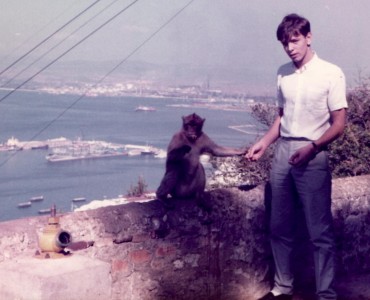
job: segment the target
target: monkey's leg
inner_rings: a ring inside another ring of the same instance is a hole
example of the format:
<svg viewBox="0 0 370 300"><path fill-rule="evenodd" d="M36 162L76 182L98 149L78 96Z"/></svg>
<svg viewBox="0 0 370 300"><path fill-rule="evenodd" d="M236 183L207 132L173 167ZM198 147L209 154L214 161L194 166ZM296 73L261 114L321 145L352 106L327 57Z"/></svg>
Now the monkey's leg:
<svg viewBox="0 0 370 300"><path fill-rule="evenodd" d="M156 192L157 199L161 201L165 206L169 208L174 207L174 206L173 202L168 198L169 193L171 195L173 192L176 186L178 178L178 172L177 172L173 170L171 171L167 171L164 176Z"/></svg>

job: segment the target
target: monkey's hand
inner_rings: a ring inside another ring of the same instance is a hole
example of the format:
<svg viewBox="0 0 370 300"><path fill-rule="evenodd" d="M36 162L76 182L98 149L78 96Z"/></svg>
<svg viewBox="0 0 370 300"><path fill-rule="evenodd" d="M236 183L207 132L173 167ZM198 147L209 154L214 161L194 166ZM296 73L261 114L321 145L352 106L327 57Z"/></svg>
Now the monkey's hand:
<svg viewBox="0 0 370 300"><path fill-rule="evenodd" d="M172 149L174 150L169 151L168 156L168 160L172 161L175 160L179 160L183 158L185 154L191 151L191 147L188 145L184 145L178 148Z"/></svg>
<svg viewBox="0 0 370 300"><path fill-rule="evenodd" d="M192 148L188 145L183 145L183 146L179 148L179 151L185 154L191 151Z"/></svg>
<svg viewBox="0 0 370 300"><path fill-rule="evenodd" d="M248 152L249 148L246 146L244 147L242 147L241 150L241 154L239 155L246 155Z"/></svg>

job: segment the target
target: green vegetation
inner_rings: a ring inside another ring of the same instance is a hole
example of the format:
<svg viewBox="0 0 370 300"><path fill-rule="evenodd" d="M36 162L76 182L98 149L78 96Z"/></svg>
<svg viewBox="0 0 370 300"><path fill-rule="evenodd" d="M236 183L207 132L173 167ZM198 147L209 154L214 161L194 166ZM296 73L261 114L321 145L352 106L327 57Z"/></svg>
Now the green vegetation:
<svg viewBox="0 0 370 300"><path fill-rule="evenodd" d="M349 107L347 115L347 125L344 134L336 141L330 145L329 153L330 163L334 177L356 176L361 175L370 174L370 79L362 80L362 82L358 87L350 91L347 96Z"/></svg>
<svg viewBox="0 0 370 300"><path fill-rule="evenodd" d="M131 185L129 190L127 192L126 196L129 197L138 197L143 196L146 192L147 194L147 185L143 177L141 176L139 176L138 181L136 185Z"/></svg>
<svg viewBox="0 0 370 300"><path fill-rule="evenodd" d="M349 107L347 111L347 123L344 134L329 146L329 163L334 178L370 174L370 78L367 79L362 79L358 87L349 91L347 96ZM214 169L211 176L209 187L233 186L237 186L241 184L252 185L256 185L268 180L268 178L273 152L273 144L258 162L252 162L246 161L243 157L223 158L212 158L211 162ZM275 106L262 103L257 103L252 108L252 115L264 125L270 126L275 118L277 110Z"/></svg>

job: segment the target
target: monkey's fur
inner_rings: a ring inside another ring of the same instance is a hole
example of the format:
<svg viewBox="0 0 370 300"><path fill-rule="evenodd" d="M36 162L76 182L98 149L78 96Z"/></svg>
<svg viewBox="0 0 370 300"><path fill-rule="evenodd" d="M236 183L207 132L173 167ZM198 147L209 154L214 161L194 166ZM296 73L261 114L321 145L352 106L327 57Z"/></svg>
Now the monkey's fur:
<svg viewBox="0 0 370 300"><path fill-rule="evenodd" d="M195 198L200 206L204 203L204 193L206 181L204 168L199 160L202 154L207 153L216 156L224 156L242 155L246 153L246 148L239 149L228 147L219 146L202 131L203 125L205 120L193 112L193 114L182 117L183 124L181 130L174 135L167 148L167 157L165 174L156 192L157 198L169 206L173 205L168 197L169 194L174 198Z"/></svg>

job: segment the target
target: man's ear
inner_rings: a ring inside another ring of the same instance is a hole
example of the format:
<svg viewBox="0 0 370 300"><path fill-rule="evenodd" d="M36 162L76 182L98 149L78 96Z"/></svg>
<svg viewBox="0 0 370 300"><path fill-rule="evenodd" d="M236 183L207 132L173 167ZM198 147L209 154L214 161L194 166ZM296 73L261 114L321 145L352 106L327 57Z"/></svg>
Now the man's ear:
<svg viewBox="0 0 370 300"><path fill-rule="evenodd" d="M306 36L307 45L310 46L311 46L312 40L312 34L310 31Z"/></svg>

